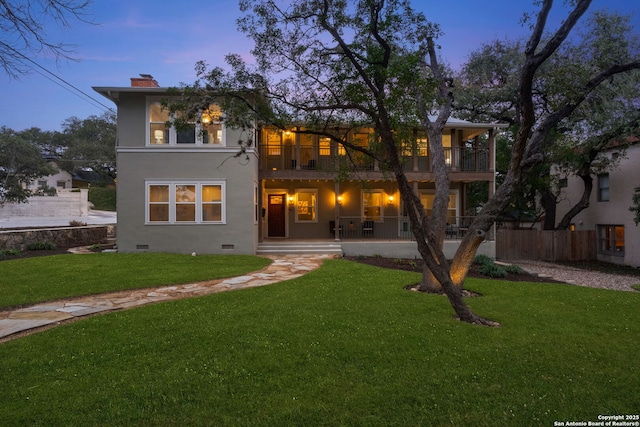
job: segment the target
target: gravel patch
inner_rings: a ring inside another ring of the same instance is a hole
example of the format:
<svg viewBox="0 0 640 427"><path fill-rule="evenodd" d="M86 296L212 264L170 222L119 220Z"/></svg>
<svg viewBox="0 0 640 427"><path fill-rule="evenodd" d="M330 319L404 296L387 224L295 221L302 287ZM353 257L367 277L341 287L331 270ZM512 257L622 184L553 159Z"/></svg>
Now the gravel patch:
<svg viewBox="0 0 640 427"><path fill-rule="evenodd" d="M547 277L573 285L614 290L637 292L630 286L640 283L640 278L635 276L621 275L598 272L554 264L535 261L515 261L512 263L521 267L531 274L536 274L542 277Z"/></svg>

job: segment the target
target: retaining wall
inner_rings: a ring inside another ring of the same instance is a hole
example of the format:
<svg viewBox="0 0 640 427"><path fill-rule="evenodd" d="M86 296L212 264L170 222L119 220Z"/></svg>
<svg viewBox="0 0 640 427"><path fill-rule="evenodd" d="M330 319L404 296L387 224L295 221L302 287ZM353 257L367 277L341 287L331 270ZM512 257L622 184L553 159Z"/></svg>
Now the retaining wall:
<svg viewBox="0 0 640 427"><path fill-rule="evenodd" d="M41 228L0 231L0 249L14 249L25 250L28 245L35 242L48 242L52 243L58 247L66 247L85 246L105 242L108 236L110 226L102 225L94 226L72 227Z"/></svg>

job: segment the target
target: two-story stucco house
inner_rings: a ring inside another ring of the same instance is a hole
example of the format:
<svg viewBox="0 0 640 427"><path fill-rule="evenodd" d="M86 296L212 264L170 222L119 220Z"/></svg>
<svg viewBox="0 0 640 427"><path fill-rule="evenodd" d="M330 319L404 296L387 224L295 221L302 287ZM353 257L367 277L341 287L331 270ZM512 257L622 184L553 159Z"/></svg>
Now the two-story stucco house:
<svg viewBox="0 0 640 427"><path fill-rule="evenodd" d="M123 252L150 251L251 254L262 253L271 243L312 242L334 243L346 254L377 254L391 256L414 256L417 252L394 178L380 169L377 163L345 148L329 139L302 133L295 127L285 131L266 128L254 130L256 145L240 158L235 158L238 139L246 136L218 121L216 115L206 114L187 131L167 128L168 112L161 108L161 100L167 96L167 88L160 88L149 74L131 80L130 87L94 87L96 91L114 102L118 108L117 166L118 170L118 249ZM494 132L498 125L473 123L451 119L442 138L451 172L448 239L453 251L469 220L465 216L465 193L469 182L487 181L491 192L494 187ZM427 209L431 206L435 188L426 135L416 130L414 141L408 141L403 155L406 159L406 173ZM355 144L367 145L372 132L368 128L347 133L348 140ZM488 241L479 251L491 255L495 253L493 242ZM347 168L350 173L346 176L336 172ZM481 144L480 136L484 134L488 136Z"/></svg>
<svg viewBox="0 0 640 427"><path fill-rule="evenodd" d="M619 167L606 173L594 177L593 188L588 207L573 218L572 227L577 230L595 230L597 237L597 256L599 260L619 264L624 264L635 267L640 267L640 227L633 222L634 215L629 209L632 203L632 198L635 188L640 186L640 143L635 142L624 150L624 156L620 157ZM562 190L557 208L557 217L561 218L582 196L584 185L581 179L573 176L567 179L567 185ZM607 151L606 156L618 156L622 154L618 148Z"/></svg>

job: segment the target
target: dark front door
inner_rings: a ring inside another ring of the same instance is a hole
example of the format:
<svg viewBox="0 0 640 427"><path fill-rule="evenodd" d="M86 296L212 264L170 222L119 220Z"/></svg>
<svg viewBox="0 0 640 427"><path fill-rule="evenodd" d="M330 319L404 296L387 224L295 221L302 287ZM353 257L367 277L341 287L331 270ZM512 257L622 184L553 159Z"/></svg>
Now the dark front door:
<svg viewBox="0 0 640 427"><path fill-rule="evenodd" d="M286 194L268 194L268 237L285 237L285 224Z"/></svg>

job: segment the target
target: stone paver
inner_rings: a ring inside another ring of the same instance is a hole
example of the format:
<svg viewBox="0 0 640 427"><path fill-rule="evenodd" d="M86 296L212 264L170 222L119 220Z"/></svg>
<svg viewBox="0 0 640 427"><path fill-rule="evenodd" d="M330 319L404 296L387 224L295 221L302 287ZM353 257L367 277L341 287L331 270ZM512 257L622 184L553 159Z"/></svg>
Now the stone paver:
<svg viewBox="0 0 640 427"><path fill-rule="evenodd" d="M335 255L315 254L297 254L289 255L268 256L273 262L264 269L238 277L172 286L166 286L150 289L118 292L43 303L9 310L0 311L0 342L4 341L36 331L45 326L54 326L62 322L89 315L131 308L162 301L194 297L220 292L267 285L299 277L319 267L325 259L333 258Z"/></svg>

